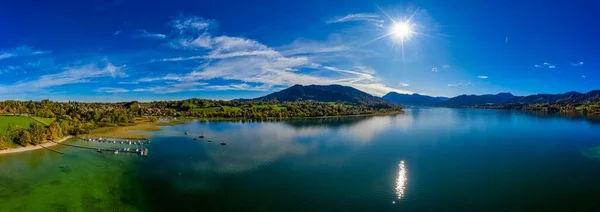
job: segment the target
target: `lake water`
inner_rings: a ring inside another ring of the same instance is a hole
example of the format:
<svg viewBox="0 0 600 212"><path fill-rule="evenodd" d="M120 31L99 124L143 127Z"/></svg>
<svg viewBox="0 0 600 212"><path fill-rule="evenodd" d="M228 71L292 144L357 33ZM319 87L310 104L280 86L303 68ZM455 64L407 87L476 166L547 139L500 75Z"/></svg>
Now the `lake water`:
<svg viewBox="0 0 600 212"><path fill-rule="evenodd" d="M431 108L427 109L407 109L405 114L388 116L336 119L319 119L285 122L195 122L167 127L153 134L148 157L143 158L130 154L97 153L91 150L62 146L51 147L65 153L61 155L43 149L24 153L0 156L0 211L287 211L581 211L600 211L600 148L593 148L600 145L600 124L589 120L536 115L512 111ZM71 140L70 143L99 147L125 146ZM191 139L201 134L212 139L213 143ZM225 147L218 144L222 141L228 142Z"/></svg>

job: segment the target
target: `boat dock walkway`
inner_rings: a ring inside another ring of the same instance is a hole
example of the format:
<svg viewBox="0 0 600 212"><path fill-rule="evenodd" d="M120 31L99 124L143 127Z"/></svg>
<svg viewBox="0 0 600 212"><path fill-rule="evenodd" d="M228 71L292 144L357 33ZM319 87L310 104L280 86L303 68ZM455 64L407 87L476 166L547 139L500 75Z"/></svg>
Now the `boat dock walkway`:
<svg viewBox="0 0 600 212"><path fill-rule="evenodd" d="M52 149L47 147L42 144L43 145L39 145L45 149L49 150L56 153L63 154L64 154L64 153L57 150Z"/></svg>
<svg viewBox="0 0 600 212"><path fill-rule="evenodd" d="M71 144L61 143L57 143L53 141L51 141L57 144L62 145L79 148L94 150L108 151L111 152L116 150L118 149L112 148L107 148L93 147L89 147ZM139 151L135 151L129 150L130 151L123 150L119 150L119 153L131 153L140 154L143 156L147 156L148 152L148 148L144 149L143 148Z"/></svg>

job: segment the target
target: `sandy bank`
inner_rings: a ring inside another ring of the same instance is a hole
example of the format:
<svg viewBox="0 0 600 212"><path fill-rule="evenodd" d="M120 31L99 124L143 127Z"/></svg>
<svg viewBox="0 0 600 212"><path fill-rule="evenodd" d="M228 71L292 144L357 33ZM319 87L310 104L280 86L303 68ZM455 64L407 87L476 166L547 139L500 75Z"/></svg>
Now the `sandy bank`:
<svg viewBox="0 0 600 212"><path fill-rule="evenodd" d="M46 143L34 146L21 147L17 148L4 150L0 150L0 155L5 154L9 154L13 153L24 152L33 150L40 149L44 147L48 147L56 145L61 142L63 142L73 137L71 136L66 136L61 139L53 141L57 143L49 142L46 142Z"/></svg>

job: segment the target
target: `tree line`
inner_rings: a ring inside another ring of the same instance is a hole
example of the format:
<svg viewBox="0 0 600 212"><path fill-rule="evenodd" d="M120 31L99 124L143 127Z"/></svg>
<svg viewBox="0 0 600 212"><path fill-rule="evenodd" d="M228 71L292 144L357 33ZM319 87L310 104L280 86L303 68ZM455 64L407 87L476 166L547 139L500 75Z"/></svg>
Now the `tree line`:
<svg viewBox="0 0 600 212"><path fill-rule="evenodd" d="M0 141L13 142L21 145L36 144L47 139L54 139L67 135L87 134L90 130L102 127L110 127L130 125L140 120L156 120L161 117L227 118L235 118L253 120L262 120L272 118L283 119L290 118L332 116L363 115L396 112L401 111L401 106L383 103L373 104L351 104L343 102L324 102L306 101L288 102L266 101L232 101L197 99L190 99L177 101L129 102L111 103L58 102L48 100L36 101L0 101L0 115L28 115L56 119L47 128L36 123L31 124L28 128L21 128L13 125L1 136Z"/></svg>

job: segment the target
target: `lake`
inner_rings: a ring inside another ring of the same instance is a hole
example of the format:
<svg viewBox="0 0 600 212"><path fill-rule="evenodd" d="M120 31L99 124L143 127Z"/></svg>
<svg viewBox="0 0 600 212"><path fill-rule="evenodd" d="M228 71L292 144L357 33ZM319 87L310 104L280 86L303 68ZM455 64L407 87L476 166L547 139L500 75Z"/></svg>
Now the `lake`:
<svg viewBox="0 0 600 212"><path fill-rule="evenodd" d="M600 129L600 123L585 119L531 114L516 111L432 108L428 109L406 109L406 114L358 118L314 119L280 122L193 122L167 127L153 134L147 158L124 153L118 154L61 146L51 147L65 153L61 155L44 149L16 154L0 156L0 211L264 211L549 211L600 211ZM119 144L91 143L73 139L69 143L94 147L127 147ZM202 139L192 140L201 134L212 140Z"/></svg>

